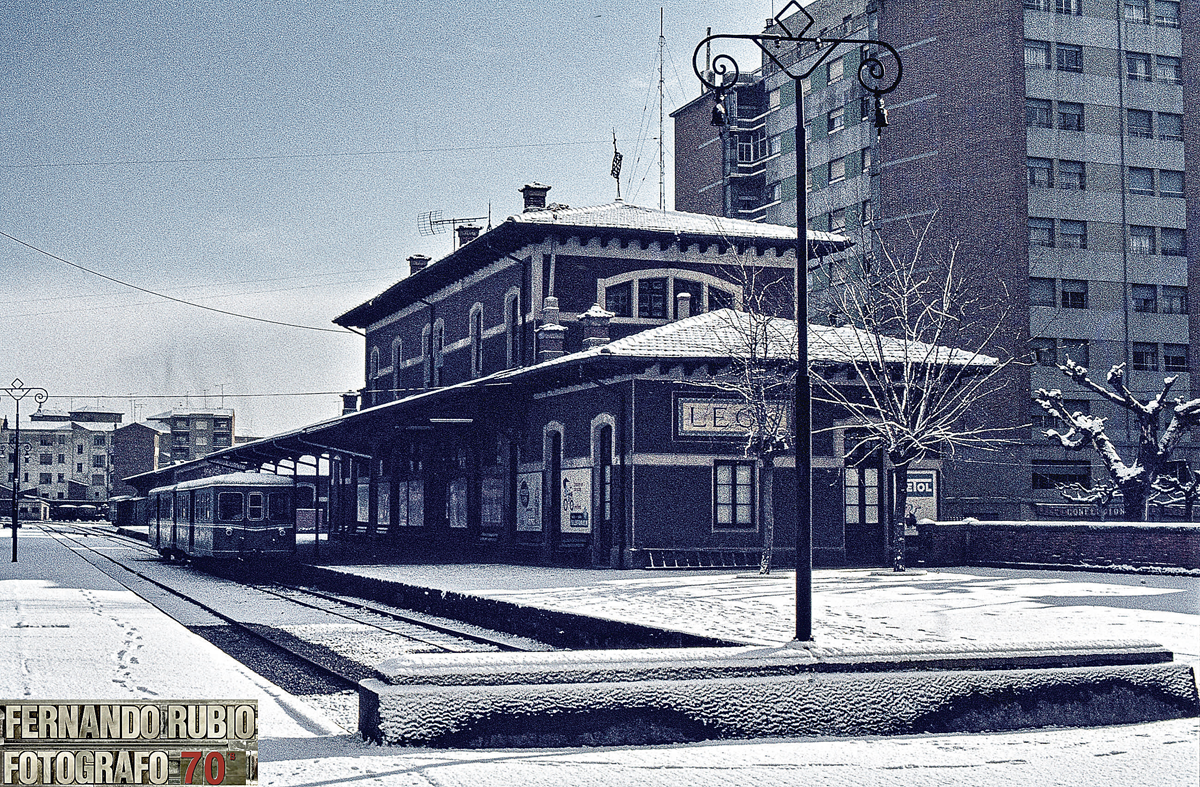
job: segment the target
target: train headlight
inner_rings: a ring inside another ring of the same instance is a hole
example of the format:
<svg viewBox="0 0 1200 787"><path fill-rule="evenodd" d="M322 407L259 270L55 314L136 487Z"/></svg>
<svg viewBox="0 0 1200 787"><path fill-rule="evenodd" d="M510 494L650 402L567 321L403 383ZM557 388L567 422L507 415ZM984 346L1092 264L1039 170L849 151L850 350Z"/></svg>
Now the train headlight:
<svg viewBox="0 0 1200 787"><path fill-rule="evenodd" d="M226 536L232 536L233 534L233 528L231 527L227 527L226 526L225 531Z"/></svg>
<svg viewBox="0 0 1200 787"><path fill-rule="evenodd" d="M279 528L278 529L278 533L280 537L284 537L286 536L286 532L285 528L281 527Z"/></svg>

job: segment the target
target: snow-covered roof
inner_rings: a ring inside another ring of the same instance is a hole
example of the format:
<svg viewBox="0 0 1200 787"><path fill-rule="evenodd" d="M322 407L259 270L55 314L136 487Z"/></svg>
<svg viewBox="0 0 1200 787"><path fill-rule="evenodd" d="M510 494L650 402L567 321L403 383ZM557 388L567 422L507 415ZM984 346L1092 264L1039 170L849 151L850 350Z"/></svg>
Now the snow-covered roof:
<svg viewBox="0 0 1200 787"><path fill-rule="evenodd" d="M687 235L706 235L742 239L762 239L796 241L797 233L794 227L677 211L659 210L619 201L602 205L574 208L564 206L526 212L509 217L506 221L524 224L549 225L559 227L579 227L639 230ZM809 230L810 241L835 244L847 242L842 235Z"/></svg>
<svg viewBox="0 0 1200 787"><path fill-rule="evenodd" d="M182 407L146 417L149 421L162 421L177 417L232 417L234 413L233 408Z"/></svg>

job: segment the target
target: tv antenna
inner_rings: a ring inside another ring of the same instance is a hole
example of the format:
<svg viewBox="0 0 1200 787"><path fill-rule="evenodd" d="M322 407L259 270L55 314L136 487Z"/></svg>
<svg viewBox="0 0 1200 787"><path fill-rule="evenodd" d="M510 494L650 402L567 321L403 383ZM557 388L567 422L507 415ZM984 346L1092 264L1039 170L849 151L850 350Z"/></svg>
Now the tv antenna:
<svg viewBox="0 0 1200 787"><path fill-rule="evenodd" d="M490 216L476 217L442 218L442 211L433 210L420 213L417 218L417 224L419 235L425 237L445 233L447 225L453 229L462 224L489 219L490 224ZM452 233L452 248L457 246L457 233Z"/></svg>

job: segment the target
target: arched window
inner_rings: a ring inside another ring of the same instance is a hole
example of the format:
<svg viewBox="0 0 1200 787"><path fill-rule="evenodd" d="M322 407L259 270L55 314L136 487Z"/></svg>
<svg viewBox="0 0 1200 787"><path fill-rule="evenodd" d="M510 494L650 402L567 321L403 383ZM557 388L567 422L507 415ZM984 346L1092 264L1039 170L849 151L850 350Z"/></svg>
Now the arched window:
<svg viewBox="0 0 1200 787"><path fill-rule="evenodd" d="M476 302L471 308L469 320L469 328L471 359L471 373L473 377L481 376L483 372L483 348L482 344L483 322L482 304Z"/></svg>
<svg viewBox="0 0 1200 787"><path fill-rule="evenodd" d="M505 304L505 314L507 361L507 367L522 365L522 340L520 327L521 307L519 291L514 288L506 295Z"/></svg>
<svg viewBox="0 0 1200 787"><path fill-rule="evenodd" d="M401 338L395 338L392 344L392 399L401 398L401 379L400 372L403 359L403 343Z"/></svg>
<svg viewBox="0 0 1200 787"><path fill-rule="evenodd" d="M432 385L436 387L443 385L442 374L444 355L444 321L440 318L434 323L433 331Z"/></svg>
<svg viewBox="0 0 1200 787"><path fill-rule="evenodd" d="M372 347L369 358L368 373L368 383L374 380L379 375L380 352L378 347Z"/></svg>
<svg viewBox="0 0 1200 787"><path fill-rule="evenodd" d="M426 388L430 387L432 379L431 346L431 333L432 329L431 325L426 324L422 331L421 345L423 372L423 384Z"/></svg>

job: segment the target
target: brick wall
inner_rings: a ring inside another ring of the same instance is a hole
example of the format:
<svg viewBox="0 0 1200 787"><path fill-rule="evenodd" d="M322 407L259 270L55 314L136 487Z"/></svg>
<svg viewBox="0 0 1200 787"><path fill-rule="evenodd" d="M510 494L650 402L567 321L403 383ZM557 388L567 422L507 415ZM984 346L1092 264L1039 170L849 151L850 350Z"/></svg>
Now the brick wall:
<svg viewBox="0 0 1200 787"><path fill-rule="evenodd" d="M919 545L921 556L927 566L1002 565L1026 565L1088 567L1151 567L1200 569L1200 525L1190 524L1135 523L991 522L983 523L956 522L920 525Z"/></svg>

